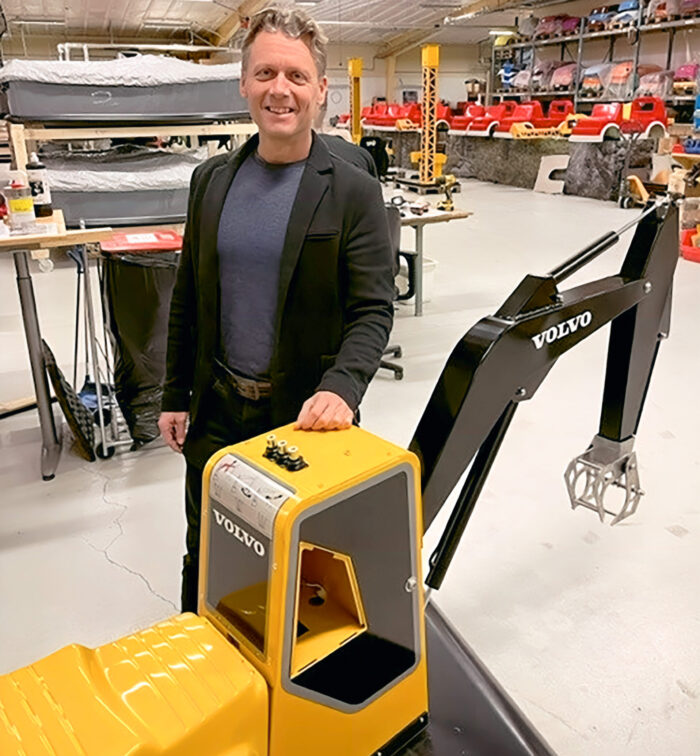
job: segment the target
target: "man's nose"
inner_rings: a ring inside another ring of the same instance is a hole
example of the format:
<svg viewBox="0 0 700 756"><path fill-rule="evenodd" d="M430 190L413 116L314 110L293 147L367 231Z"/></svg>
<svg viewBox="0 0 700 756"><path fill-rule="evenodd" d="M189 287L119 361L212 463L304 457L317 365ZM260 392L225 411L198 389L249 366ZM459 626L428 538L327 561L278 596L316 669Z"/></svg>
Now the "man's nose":
<svg viewBox="0 0 700 756"><path fill-rule="evenodd" d="M286 95L289 90L289 83L283 72L279 72L275 78L271 81L270 92L275 95Z"/></svg>

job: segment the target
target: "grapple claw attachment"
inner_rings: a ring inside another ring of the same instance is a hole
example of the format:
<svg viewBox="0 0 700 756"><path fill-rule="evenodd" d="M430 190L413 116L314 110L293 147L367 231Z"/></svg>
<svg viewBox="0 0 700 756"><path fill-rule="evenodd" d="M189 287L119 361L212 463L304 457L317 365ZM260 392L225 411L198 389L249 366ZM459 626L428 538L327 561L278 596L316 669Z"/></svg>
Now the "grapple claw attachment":
<svg viewBox="0 0 700 756"><path fill-rule="evenodd" d="M565 480L572 507L582 506L597 512L601 522L605 522L605 514L613 515L611 526L632 515L636 510L643 492L640 487L636 455L633 449L634 437L622 442L615 442L600 436L595 436L589 448L582 454L572 460L565 473ZM615 486L625 490L625 500L617 513L605 507L605 496L610 486Z"/></svg>

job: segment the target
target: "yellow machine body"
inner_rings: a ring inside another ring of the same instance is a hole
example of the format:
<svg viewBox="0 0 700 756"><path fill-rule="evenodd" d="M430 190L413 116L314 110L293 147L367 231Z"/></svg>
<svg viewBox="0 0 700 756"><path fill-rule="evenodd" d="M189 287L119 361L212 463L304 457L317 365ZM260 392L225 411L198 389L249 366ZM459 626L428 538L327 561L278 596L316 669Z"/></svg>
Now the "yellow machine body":
<svg viewBox="0 0 700 756"><path fill-rule="evenodd" d="M185 613L140 632L93 650L77 645L68 646L31 665L0 678L0 754L7 756L201 756L217 754L231 756L263 756L267 753L268 731L268 690L262 677L206 619Z"/></svg>
<svg viewBox="0 0 700 756"><path fill-rule="evenodd" d="M307 433L287 426L275 432L276 439L298 448L307 466L294 472L265 455L269 440L263 435L222 450L212 457L204 471L199 611L231 639L264 677L270 689L270 756L306 756L336 753L345 756L370 756L427 713L428 703L420 550L422 534L418 462L411 453L356 427L341 432ZM259 567L240 567L258 561L262 580L251 574ZM241 581L232 576L245 573L251 578ZM222 563L221 553L232 561Z"/></svg>
<svg viewBox="0 0 700 756"><path fill-rule="evenodd" d="M428 699L420 551L422 528L418 462L411 453L356 427L343 432L305 433L286 426L275 434L300 448L306 466L294 472L265 457L265 435L219 451L209 462L204 473L199 615L183 614L94 650L73 644L23 669L0 677L0 753L4 756L288 756L371 756L397 738L409 737L425 725Z"/></svg>

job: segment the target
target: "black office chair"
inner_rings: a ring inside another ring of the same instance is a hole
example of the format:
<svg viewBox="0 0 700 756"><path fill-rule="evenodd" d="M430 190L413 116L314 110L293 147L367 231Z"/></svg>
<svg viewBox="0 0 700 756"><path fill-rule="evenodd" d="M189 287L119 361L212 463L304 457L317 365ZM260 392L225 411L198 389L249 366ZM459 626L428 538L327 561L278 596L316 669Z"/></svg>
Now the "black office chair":
<svg viewBox="0 0 700 756"><path fill-rule="evenodd" d="M363 136L360 141L360 146L370 153L374 161L379 179L383 180L386 176L389 166L389 157L387 151L387 144L385 140L379 137L369 136Z"/></svg>
<svg viewBox="0 0 700 756"><path fill-rule="evenodd" d="M405 259L408 270L408 289L401 293L395 285L395 301L401 301L409 299L415 294L416 261L417 253L410 251L404 251L400 249L401 224L401 216L399 208L394 205L386 205L392 247L395 251L394 264L394 277L398 275L401 259ZM393 371L395 380L402 380L405 371L402 366L388 360L381 360L379 367ZM402 349L400 345L390 345L384 351L384 355L400 359L402 355Z"/></svg>

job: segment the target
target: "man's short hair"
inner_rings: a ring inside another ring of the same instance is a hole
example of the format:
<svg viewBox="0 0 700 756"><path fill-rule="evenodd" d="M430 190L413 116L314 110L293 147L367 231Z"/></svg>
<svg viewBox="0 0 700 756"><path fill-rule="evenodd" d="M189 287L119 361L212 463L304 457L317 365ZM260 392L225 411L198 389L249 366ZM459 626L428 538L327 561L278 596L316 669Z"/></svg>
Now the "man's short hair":
<svg viewBox="0 0 700 756"><path fill-rule="evenodd" d="M242 70L246 71L250 53L250 48L257 35L261 32L281 32L293 39L301 39L308 47L314 60L319 78L325 77L327 61L327 38L315 20L302 10L294 7L286 7L274 5L262 10L251 17L248 30L242 46Z"/></svg>

